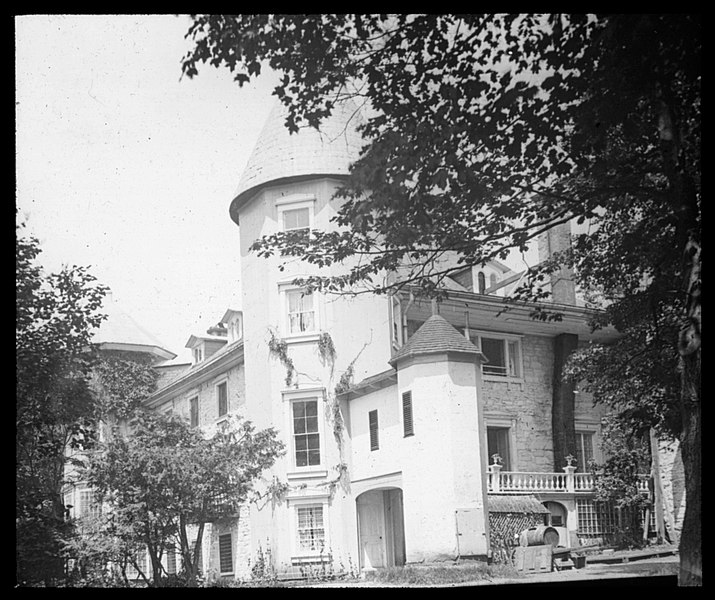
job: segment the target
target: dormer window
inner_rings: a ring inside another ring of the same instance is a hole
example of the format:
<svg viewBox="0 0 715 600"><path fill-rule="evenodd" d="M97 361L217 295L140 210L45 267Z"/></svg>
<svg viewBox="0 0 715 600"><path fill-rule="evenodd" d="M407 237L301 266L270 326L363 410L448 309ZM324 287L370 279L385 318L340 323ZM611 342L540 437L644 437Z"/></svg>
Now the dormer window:
<svg viewBox="0 0 715 600"><path fill-rule="evenodd" d="M203 352L203 348L204 347L200 346L193 349L193 360L194 364L198 364L198 363L202 362L204 356Z"/></svg>
<svg viewBox="0 0 715 600"><path fill-rule="evenodd" d="M484 272L480 271L478 274L478 293L481 294L485 294L486 288L486 281Z"/></svg>

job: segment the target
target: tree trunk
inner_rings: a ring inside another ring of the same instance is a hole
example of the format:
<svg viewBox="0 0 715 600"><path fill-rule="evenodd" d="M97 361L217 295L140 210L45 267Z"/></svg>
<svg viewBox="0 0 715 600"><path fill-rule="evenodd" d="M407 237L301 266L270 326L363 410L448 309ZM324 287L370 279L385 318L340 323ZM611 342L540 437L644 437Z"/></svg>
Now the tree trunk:
<svg viewBox="0 0 715 600"><path fill-rule="evenodd" d="M701 499L701 435L700 406L692 403L686 406L684 401L683 412L683 430L680 440L685 476L686 496L686 505L680 543L680 562L679 585L684 586L702 586L702 532Z"/></svg>
<svg viewBox="0 0 715 600"><path fill-rule="evenodd" d="M682 431L680 441L685 476L686 496L686 506L680 544L680 563L679 586L702 586L702 531L701 494L701 293L701 265L700 244L691 236L685 250L685 287L687 294L687 322L681 333L678 348L680 354Z"/></svg>

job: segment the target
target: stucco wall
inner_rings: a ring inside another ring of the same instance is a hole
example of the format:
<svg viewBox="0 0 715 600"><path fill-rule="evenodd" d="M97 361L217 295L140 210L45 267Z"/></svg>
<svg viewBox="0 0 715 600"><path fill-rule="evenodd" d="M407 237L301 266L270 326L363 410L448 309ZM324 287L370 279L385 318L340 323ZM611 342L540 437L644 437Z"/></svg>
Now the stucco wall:
<svg viewBox="0 0 715 600"><path fill-rule="evenodd" d="M276 427L288 450L266 477L290 483L291 489L280 502L268 503L263 509L252 508L252 546L254 554L269 547L276 567L282 568L291 564L295 534L292 514L301 494L312 494L318 503L326 502L329 542L337 563L352 561L354 530L346 537L345 523L354 523L354 502L340 486L329 483L337 477L342 456L333 432L330 408L335 387L342 374L352 362L355 381L389 368L390 348L387 299L368 295L352 299L320 295L315 302L320 331L329 332L336 352L334 365L322 361L318 351L317 336L302 340L290 339L286 331L284 284L289 285L294 278L319 272L316 267L292 260L283 271L279 270L280 258L261 258L250 252L250 245L259 237L276 232L279 228L277 203L294 193L314 196L314 227L326 229L334 213L331 198L339 182L328 177L313 181L273 186L264 189L240 210L241 278L243 282L244 344L246 371L246 410L258 427ZM294 469L291 445L290 395L295 390L315 389L321 403L323 453L320 468L296 478L289 475ZM286 385L286 368L268 349L271 332L288 342L287 351L298 373L290 385Z"/></svg>

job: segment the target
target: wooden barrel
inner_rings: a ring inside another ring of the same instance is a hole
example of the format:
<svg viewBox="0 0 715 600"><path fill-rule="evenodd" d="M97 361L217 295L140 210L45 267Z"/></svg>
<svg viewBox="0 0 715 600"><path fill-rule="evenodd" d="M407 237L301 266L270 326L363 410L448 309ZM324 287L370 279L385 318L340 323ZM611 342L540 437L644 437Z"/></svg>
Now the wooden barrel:
<svg viewBox="0 0 715 600"><path fill-rule="evenodd" d="M550 545L554 548L558 546L559 540L559 532L554 528L549 526L541 525L542 526L532 527L521 532L519 539L520 546L527 546Z"/></svg>

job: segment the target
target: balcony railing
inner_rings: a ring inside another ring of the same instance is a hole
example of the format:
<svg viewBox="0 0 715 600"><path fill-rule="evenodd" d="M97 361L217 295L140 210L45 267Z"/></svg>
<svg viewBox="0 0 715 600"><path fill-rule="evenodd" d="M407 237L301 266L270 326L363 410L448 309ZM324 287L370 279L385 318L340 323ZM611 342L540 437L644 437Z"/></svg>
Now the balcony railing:
<svg viewBox="0 0 715 600"><path fill-rule="evenodd" d="M575 473L575 467L565 467L563 473L501 471L501 465L489 465L488 489L489 493L548 493L552 492L573 493L592 493L595 489L595 476L590 473ZM648 493L648 475L639 475L638 492Z"/></svg>

